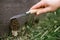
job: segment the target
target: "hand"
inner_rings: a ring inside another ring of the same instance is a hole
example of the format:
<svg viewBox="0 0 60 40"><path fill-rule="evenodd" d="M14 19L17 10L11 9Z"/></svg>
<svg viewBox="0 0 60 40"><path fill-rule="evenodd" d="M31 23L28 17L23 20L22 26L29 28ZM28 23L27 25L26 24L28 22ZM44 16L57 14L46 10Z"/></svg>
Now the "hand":
<svg viewBox="0 0 60 40"><path fill-rule="evenodd" d="M41 1L31 7L30 10L31 13L36 13L38 15L42 13L45 13L50 11L54 11L58 8L60 7L60 0L41 0Z"/></svg>

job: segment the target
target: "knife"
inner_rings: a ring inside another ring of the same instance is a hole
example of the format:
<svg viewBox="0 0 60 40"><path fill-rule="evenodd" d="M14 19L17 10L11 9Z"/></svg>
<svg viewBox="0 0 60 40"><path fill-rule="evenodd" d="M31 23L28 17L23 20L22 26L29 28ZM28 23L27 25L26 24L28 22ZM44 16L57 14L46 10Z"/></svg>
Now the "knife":
<svg viewBox="0 0 60 40"><path fill-rule="evenodd" d="M21 17L24 17L33 13L35 12L33 11L29 11L23 14L16 15L10 18L10 20L9 18L10 22L9 26L10 24L9 28L11 29L11 32L13 36L17 36L18 34L19 25L23 25L25 22L26 21L22 21L26 19ZM18 21L19 18L20 24ZM22 24L22 22L23 22L23 23Z"/></svg>

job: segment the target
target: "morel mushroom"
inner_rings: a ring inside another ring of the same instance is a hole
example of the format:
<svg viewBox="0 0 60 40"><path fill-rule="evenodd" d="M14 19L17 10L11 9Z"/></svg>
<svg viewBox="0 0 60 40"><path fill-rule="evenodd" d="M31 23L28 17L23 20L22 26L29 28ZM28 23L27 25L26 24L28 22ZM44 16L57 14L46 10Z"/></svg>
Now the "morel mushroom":
<svg viewBox="0 0 60 40"><path fill-rule="evenodd" d="M19 23L16 18L12 19L11 18L10 24L10 28L13 36L17 36L18 34L18 30L20 25L19 24Z"/></svg>

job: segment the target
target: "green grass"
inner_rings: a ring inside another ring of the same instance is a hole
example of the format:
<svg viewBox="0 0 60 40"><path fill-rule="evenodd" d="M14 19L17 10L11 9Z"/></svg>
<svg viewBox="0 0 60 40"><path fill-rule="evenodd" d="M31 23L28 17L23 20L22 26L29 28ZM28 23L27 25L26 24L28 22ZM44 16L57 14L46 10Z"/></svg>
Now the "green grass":
<svg viewBox="0 0 60 40"><path fill-rule="evenodd" d="M44 14L42 14L39 16L33 17L35 18L31 17L30 16L29 22L24 25L21 29L21 33L20 31L18 37L7 36L9 37L2 39L0 40L60 40L60 9L57 10L57 11ZM38 20L35 20L36 19Z"/></svg>

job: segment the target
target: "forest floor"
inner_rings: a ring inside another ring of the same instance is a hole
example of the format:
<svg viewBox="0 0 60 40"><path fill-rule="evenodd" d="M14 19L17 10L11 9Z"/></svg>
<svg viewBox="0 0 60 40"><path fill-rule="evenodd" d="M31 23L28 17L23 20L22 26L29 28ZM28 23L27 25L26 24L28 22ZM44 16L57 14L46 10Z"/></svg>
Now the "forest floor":
<svg viewBox="0 0 60 40"><path fill-rule="evenodd" d="M22 30L24 30L19 33L21 34L16 37L13 37L9 36L6 38L0 40L60 40L60 9L59 9L54 12L46 13L47 14L42 14L39 16L38 17L36 21L34 22L30 20L30 22L26 25L22 27Z"/></svg>

